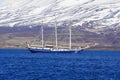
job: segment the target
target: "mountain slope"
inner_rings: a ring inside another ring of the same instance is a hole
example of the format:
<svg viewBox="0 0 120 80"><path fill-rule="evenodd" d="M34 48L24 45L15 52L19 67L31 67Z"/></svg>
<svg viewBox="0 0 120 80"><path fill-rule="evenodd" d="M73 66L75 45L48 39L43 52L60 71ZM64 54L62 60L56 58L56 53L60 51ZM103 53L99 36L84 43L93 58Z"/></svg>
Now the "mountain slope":
<svg viewBox="0 0 120 80"><path fill-rule="evenodd" d="M62 26L63 24L70 23L72 20L74 26L76 26L80 27L85 30L89 31L93 31L99 33L104 32L107 30L112 29L117 32L119 32L120 26L120 0L5 0L0 3L0 26L11 26L9 27L28 25L28 26L33 25L38 25L42 21L44 14L45 16L44 22L49 25L50 24L55 21L55 17L54 14L56 14L56 18L58 23Z"/></svg>

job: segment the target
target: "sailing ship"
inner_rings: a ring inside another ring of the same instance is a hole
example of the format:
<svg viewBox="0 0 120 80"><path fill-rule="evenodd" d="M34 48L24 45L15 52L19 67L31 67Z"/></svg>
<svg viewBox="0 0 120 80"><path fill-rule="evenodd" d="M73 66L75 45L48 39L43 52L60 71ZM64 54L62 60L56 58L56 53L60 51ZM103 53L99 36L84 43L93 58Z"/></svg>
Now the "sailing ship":
<svg viewBox="0 0 120 80"><path fill-rule="evenodd" d="M58 35L57 31L58 33L57 29L57 25L55 22L55 46L53 45L46 45L45 47L44 40L44 30L42 25L41 27L41 31L42 43L42 47L34 46L31 45L27 43L27 47L31 53L81 53L84 49L80 47L76 49L72 49L72 40L71 39L72 35L71 30L71 26L69 26L69 48L65 49L67 48L59 48L58 45L58 37L57 33Z"/></svg>

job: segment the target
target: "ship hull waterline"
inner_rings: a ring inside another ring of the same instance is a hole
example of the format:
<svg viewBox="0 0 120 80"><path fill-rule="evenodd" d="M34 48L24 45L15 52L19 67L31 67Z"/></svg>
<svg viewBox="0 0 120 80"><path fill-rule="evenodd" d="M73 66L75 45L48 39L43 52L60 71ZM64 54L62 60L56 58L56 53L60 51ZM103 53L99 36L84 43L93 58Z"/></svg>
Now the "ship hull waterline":
<svg viewBox="0 0 120 80"><path fill-rule="evenodd" d="M83 52L83 48L82 50L55 50L43 49L38 49L28 48L31 53L64 53L62 54L67 53L79 53Z"/></svg>

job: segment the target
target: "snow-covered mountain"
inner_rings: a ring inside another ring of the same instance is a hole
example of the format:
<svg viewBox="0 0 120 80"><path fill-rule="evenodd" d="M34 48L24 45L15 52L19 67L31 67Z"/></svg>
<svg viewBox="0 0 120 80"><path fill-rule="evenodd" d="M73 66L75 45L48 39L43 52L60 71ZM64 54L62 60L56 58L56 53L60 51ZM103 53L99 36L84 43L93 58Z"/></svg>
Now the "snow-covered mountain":
<svg viewBox="0 0 120 80"><path fill-rule="evenodd" d="M78 26L85 30L93 32L97 32L106 31L109 29L113 29L114 31L119 32L120 30L120 0L4 0L0 0L0 26L10 26L10 27L26 25L37 25L41 23L43 19L44 23L45 23L49 25L55 21L55 16L59 25L62 25L66 23L70 23L72 21L73 26ZM44 17L46 18L43 18Z"/></svg>

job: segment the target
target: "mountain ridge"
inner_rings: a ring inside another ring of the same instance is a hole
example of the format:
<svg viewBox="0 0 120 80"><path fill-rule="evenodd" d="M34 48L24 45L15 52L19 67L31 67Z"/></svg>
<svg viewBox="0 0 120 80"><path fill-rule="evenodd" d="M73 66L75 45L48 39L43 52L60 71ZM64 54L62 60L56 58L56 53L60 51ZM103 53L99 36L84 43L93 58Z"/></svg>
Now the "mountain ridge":
<svg viewBox="0 0 120 80"><path fill-rule="evenodd" d="M72 33L79 36L73 37L73 43L75 43L79 44L83 46L95 43L96 43L100 44L96 47L101 48L108 47L113 48L120 47L120 36L119 38L120 32L120 0L93 0L44 0L5 0L0 2L0 8L0 47L11 47L9 46L16 47L23 47L23 43L33 41L36 36L40 34L40 26L44 26L45 30L45 35L47 42L50 38L52 40L50 36L47 35L51 34L50 29L55 27L55 21L59 30L59 34L64 33L64 35L65 35L67 31L69 26L73 26L72 27L74 33ZM59 40L68 41L68 35L67 37L63 36L65 37L60 37Z"/></svg>
<svg viewBox="0 0 120 80"><path fill-rule="evenodd" d="M119 21L120 15L120 7L119 9L120 0L106 0L102 1L98 0L68 0L70 1L66 0L62 1L63 0L40 0L42 1L36 0L25 0L17 1L13 0L9 1L10 0L5 0L5 1L4 5L1 5L0 12L0 26L8 26L12 27L17 26L24 26L26 25L31 26L36 25L40 25L42 21L43 20L45 24L49 25L53 23L56 16L57 22L60 24L61 27L64 22L70 23L68 22L72 21L73 22L73 26L84 27L86 31L87 30L90 31L90 29L98 30L96 31L99 32L105 32L104 30L108 29L112 29L116 28L116 30L120 29L120 19ZM45 16L44 21L43 18L44 14ZM56 15L55 17L54 15L55 13ZM2 4L1 2L0 4ZM16 3L13 3L14 2Z"/></svg>

